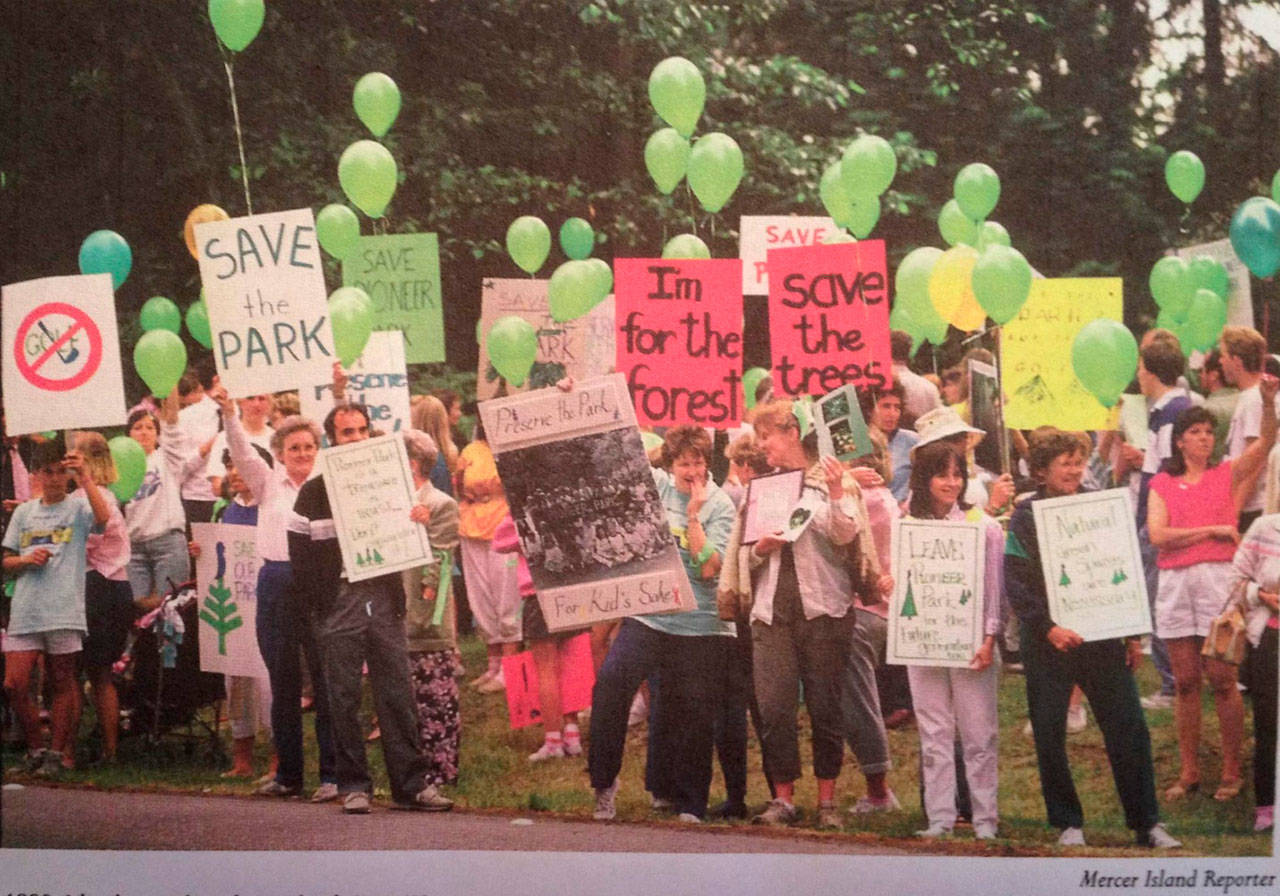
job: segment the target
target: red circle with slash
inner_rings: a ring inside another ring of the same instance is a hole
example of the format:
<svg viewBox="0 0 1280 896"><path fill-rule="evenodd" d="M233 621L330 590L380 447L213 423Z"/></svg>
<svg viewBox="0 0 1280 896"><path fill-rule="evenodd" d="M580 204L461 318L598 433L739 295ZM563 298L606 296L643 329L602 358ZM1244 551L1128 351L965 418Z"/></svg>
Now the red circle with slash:
<svg viewBox="0 0 1280 896"><path fill-rule="evenodd" d="M96 324L83 309L61 302L50 302L37 307L26 316L17 329L14 350L18 372L36 387L49 391L70 391L86 383L99 369L103 355L102 335ZM23 347L31 330L53 314L71 319L69 324L32 362L26 358ZM61 348L77 334L83 334L88 344L87 356L83 365L66 377L46 376L41 370L47 371L49 362L55 357L65 365L67 361L61 354Z"/></svg>

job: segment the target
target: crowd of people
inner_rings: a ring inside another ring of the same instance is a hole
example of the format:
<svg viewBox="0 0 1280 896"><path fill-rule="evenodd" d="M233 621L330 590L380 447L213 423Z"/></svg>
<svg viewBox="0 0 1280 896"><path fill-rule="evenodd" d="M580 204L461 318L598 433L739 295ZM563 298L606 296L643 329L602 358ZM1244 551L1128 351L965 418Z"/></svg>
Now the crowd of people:
<svg viewBox="0 0 1280 896"><path fill-rule="evenodd" d="M1160 821L1159 803L1184 799L1201 786L1201 689L1209 683L1221 732L1221 775L1212 797L1230 804L1244 789L1244 692L1254 706L1254 830L1273 825L1280 566L1280 452L1275 449L1277 385L1261 334L1231 325L1198 370L1191 370L1174 334L1158 329L1143 335L1134 394L1144 407L1110 431L1011 433L994 469L978 465L973 451L985 433L968 418L964 360L933 378L910 369L910 336L893 332L893 383L861 394L873 451L846 463L818 453L811 410L762 382L746 424L723 448L728 473L719 484L709 471L721 461L712 434L693 425L668 428L650 454L652 484L667 524L637 522L632 506L649 499L629 483L575 484L571 469L521 480L519 500L509 501L481 424L461 451L461 399L452 393L416 396L405 442L415 490L412 520L427 528L434 562L420 568L352 582L345 575L328 493L315 465L320 449L377 436L367 409L344 398L345 374L334 366L334 405L322 421L305 419L290 395L230 399L208 368L188 374L173 393L134 409L126 429L147 458L142 486L122 507L106 487L116 478L103 436L6 439L1 481L5 496L4 572L10 594L4 643L5 697L27 746L20 773L53 777L76 763L84 675L91 689L102 741L99 761L115 761L119 707L110 670L134 616L154 608L171 585L191 577L190 523L216 521L255 526L258 560L256 633L268 680L228 677L226 711L233 741L231 776L253 777L255 739L268 729L274 757L256 792L267 797L300 797L310 776L312 802L338 801L347 814L371 811L367 740L379 740L395 807L442 812L460 775L459 594L487 653L486 669L469 684L484 694L504 691L503 660L528 643L536 664L544 741L530 763L586 755L597 820L613 819L629 721L648 715L645 785L653 808L691 824L716 816L773 825L845 826L836 788L848 744L866 784L853 815L904 811L887 778L892 762L887 729L916 726L925 839L950 838L963 818L979 841L1000 836L998 687L1002 668L1022 670L1046 817L1064 847L1085 845L1085 818L1072 779L1067 734L1085 724L1084 700L1102 734L1126 824L1143 847L1181 846ZM1033 503L1113 486L1131 489L1154 629L1150 636L1088 641L1051 617ZM981 631L965 668L886 664L892 533L898 518L976 523L982 548ZM697 606L684 613L627 617L568 632L548 631L528 567L559 575L647 557L674 541ZM776 531L744 543L744 505L754 478L795 472L811 519L796 538ZM560 704L564 642L586 634L596 678L587 722ZM1158 787L1145 711L1172 708L1180 753L1178 778ZM1240 608L1250 649L1239 667L1200 650L1229 604ZM818 804L810 815L797 806L795 783L802 777L800 705L809 715ZM753 815L747 804L748 719L754 728L771 799ZM307 700L313 705L318 769L306 769L302 724ZM1150 653L1162 686L1143 698L1133 673ZM715 759L719 758L727 799L708 806ZM360 712L366 676L377 717L371 735ZM47 747L38 704L43 691L51 729Z"/></svg>

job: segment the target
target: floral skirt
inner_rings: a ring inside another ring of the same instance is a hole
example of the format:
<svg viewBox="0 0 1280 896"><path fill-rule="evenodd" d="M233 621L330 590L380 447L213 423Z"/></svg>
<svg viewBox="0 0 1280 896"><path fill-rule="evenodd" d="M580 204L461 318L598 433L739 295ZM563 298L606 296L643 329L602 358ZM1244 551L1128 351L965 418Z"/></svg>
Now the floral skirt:
<svg viewBox="0 0 1280 896"><path fill-rule="evenodd" d="M421 751L428 764L425 777L426 783L439 786L456 784L459 766L460 720L458 677L463 670L460 654L455 648L442 651L409 653L412 686L417 706L418 724Z"/></svg>

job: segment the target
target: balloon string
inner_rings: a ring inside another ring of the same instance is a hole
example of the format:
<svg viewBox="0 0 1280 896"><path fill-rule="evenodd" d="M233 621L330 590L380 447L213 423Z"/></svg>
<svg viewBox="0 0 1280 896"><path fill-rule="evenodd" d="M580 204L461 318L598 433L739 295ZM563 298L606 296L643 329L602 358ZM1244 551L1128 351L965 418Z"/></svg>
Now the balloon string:
<svg viewBox="0 0 1280 896"><path fill-rule="evenodd" d="M1190 236L1190 220L1192 212L1190 204L1186 204L1178 225L1179 235L1185 239Z"/></svg>
<svg viewBox="0 0 1280 896"><path fill-rule="evenodd" d="M248 215L252 215L253 211L250 193L249 177L240 120L231 59L224 55L223 61L229 84L230 97L239 154L242 179Z"/></svg>

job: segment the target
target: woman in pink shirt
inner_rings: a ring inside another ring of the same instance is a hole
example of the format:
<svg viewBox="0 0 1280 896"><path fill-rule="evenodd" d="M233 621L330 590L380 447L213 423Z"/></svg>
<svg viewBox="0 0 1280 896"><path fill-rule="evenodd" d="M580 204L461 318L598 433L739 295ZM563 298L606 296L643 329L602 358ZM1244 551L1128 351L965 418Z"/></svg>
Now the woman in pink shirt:
<svg viewBox="0 0 1280 896"><path fill-rule="evenodd" d="M1240 539L1236 522L1242 504L1250 494L1276 437L1275 397L1279 381L1265 376L1260 384L1264 409L1260 436L1239 457L1212 466L1216 419L1204 408L1191 407L1178 416L1171 431L1174 452L1151 482L1147 519L1151 542L1158 550L1159 577L1154 612L1155 633L1167 644L1175 682L1175 711L1181 767L1178 781L1164 792L1166 800L1176 800L1198 790L1202 675L1207 677L1214 695L1221 733L1222 777L1214 798L1223 802L1237 797L1243 785L1240 750L1243 738L1243 703L1236 685L1236 667L1199 654L1214 618L1221 613L1229 597L1231 562Z"/></svg>

